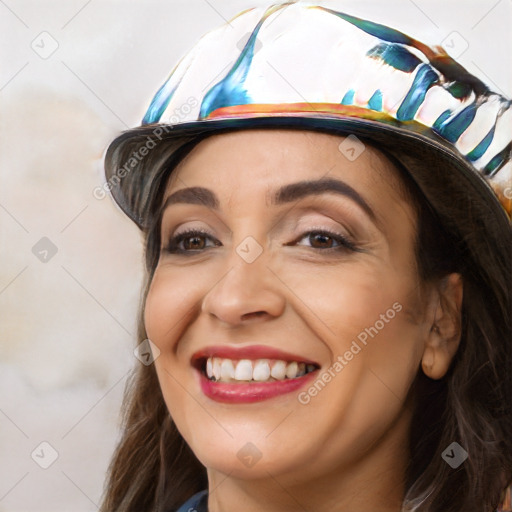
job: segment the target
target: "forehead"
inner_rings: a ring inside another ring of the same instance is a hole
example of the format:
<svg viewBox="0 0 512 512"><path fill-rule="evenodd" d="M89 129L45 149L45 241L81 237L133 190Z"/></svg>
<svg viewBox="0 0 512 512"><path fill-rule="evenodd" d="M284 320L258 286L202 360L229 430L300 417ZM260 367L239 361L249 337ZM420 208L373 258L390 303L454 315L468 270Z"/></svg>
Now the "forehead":
<svg viewBox="0 0 512 512"><path fill-rule="evenodd" d="M183 158L170 175L166 188L165 198L180 188L199 186L216 189L222 198L223 193L229 197L236 193L245 197L244 191L254 196L264 194L268 203L272 189L296 181L326 178L339 178L363 193L398 200L404 199L402 178L397 168L381 151L355 138L306 130L280 129L251 129L228 132L209 136L201 141Z"/></svg>

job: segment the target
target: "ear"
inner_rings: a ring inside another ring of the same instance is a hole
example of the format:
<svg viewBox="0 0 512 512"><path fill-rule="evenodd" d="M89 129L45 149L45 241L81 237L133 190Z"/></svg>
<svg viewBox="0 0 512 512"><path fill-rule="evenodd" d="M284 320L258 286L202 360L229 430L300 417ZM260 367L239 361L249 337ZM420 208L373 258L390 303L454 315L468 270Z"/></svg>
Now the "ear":
<svg viewBox="0 0 512 512"><path fill-rule="evenodd" d="M422 361L422 367L424 374L433 379L440 379L445 375L458 348L461 337L461 314L463 291L463 284L460 274L452 273L440 280L434 295L433 317L430 322L430 330L427 336Z"/></svg>

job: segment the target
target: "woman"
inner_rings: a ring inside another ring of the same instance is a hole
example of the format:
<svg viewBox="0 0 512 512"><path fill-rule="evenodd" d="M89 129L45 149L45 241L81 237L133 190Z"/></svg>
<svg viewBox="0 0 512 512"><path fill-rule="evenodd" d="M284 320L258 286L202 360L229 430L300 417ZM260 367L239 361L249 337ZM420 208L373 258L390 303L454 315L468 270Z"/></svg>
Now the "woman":
<svg viewBox="0 0 512 512"><path fill-rule="evenodd" d="M511 227L511 104L438 49L433 49L393 29L322 7L293 2L245 11L225 26L206 35L172 72L151 103L141 126L119 136L106 152L106 187L126 214L139 226L145 236L147 277L140 314L139 351L146 353L125 396L123 433L110 467L102 511L204 511L373 510L381 512L495 511L512 479L511 342Z"/></svg>

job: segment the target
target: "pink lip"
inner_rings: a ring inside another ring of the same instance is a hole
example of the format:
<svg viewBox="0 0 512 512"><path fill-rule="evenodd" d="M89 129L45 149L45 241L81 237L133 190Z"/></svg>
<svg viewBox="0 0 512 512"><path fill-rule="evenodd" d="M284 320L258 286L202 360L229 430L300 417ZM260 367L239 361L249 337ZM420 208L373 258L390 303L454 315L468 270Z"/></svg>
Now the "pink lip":
<svg viewBox="0 0 512 512"><path fill-rule="evenodd" d="M279 381L256 383L237 383L233 384L227 383L210 381L205 375L199 372L200 384L201 388L204 394L209 398L216 401L226 403L251 403L261 401L298 390L317 376L315 371L300 377Z"/></svg>
<svg viewBox="0 0 512 512"><path fill-rule="evenodd" d="M259 345L246 346L248 347L216 346L208 347L197 352L191 358L192 365L198 370L200 386L204 394L209 398L218 402L229 403L253 403L296 391L316 377L316 370L301 377L279 381L252 383L230 383L210 381L203 373L202 362L209 357L229 358L234 360L247 359L269 359L302 362L306 364L313 364L318 367L320 366L315 361L309 360L297 355L267 346Z"/></svg>

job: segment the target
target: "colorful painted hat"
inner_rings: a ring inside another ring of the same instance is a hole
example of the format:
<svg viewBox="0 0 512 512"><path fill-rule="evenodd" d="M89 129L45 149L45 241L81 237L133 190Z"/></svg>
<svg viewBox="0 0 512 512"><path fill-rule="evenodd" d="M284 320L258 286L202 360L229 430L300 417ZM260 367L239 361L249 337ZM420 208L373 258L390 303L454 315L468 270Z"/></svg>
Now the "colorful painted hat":
<svg viewBox="0 0 512 512"><path fill-rule="evenodd" d="M184 145L198 137L227 130L262 127L282 127L330 131L369 141L393 154L409 171L436 210L443 210L443 203L466 198L468 214L482 219L486 228L500 223L500 229L509 229L512 209L512 101L495 92L455 61L440 47L430 47L394 29L321 6L296 1L244 11L223 26L206 34L178 64L153 98L140 127L124 132L112 142L105 156L106 187L124 212L143 230L149 221L148 199L172 166L172 160ZM439 173L446 181L447 192L428 189L429 177ZM156 165L156 155L159 151L166 159L166 165ZM459 190L457 199L451 195L453 190Z"/></svg>

